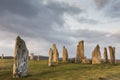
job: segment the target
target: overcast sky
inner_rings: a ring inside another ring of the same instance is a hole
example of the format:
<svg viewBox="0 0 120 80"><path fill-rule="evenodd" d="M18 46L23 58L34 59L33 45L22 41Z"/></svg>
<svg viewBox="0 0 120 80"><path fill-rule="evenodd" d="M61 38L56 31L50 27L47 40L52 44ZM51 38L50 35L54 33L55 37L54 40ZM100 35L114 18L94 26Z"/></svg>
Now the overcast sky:
<svg viewBox="0 0 120 80"><path fill-rule="evenodd" d="M75 57L76 51L76 45L77 45L79 41L84 40L85 42L85 56L87 56L87 58L91 58L91 55L93 50L97 44L99 44L101 49L101 53L103 56L103 48L106 47L108 48L109 45L116 47L116 56L119 60L120 58L120 0L0 0L0 56L3 52L6 55L13 55L15 43L15 39L17 35L21 36L22 39L24 39L28 48L30 53L32 52L36 55L42 55L47 56L48 54L49 48L53 46L51 44L56 43L60 56L62 55L62 48L64 44L68 50L69 56L70 57Z"/></svg>

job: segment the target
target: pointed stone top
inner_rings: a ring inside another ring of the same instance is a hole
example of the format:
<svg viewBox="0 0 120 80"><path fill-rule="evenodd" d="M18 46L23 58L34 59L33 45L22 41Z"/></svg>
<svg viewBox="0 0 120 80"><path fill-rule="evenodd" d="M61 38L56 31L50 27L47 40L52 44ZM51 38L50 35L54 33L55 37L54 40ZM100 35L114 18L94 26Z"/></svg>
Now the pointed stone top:
<svg viewBox="0 0 120 80"><path fill-rule="evenodd" d="M105 48L104 46L104 50L107 50L106 46Z"/></svg>
<svg viewBox="0 0 120 80"><path fill-rule="evenodd" d="M112 46L109 46L109 48L112 48Z"/></svg>
<svg viewBox="0 0 120 80"><path fill-rule="evenodd" d="M65 46L62 47L65 48Z"/></svg>
<svg viewBox="0 0 120 80"><path fill-rule="evenodd" d="M78 44L83 43L84 43L84 40L82 40L78 42L80 43Z"/></svg>
<svg viewBox="0 0 120 80"><path fill-rule="evenodd" d="M52 50L52 48L49 49Z"/></svg>
<svg viewBox="0 0 120 80"><path fill-rule="evenodd" d="M34 53L31 53L31 55L34 55Z"/></svg>
<svg viewBox="0 0 120 80"><path fill-rule="evenodd" d="M25 43L23 39L22 40L20 36L17 36L16 38L16 42L19 41L17 42L23 41L23 43Z"/></svg>
<svg viewBox="0 0 120 80"><path fill-rule="evenodd" d="M21 39L20 36L17 36L16 40L17 39Z"/></svg>
<svg viewBox="0 0 120 80"><path fill-rule="evenodd" d="M96 48L100 48L99 44L97 44Z"/></svg>

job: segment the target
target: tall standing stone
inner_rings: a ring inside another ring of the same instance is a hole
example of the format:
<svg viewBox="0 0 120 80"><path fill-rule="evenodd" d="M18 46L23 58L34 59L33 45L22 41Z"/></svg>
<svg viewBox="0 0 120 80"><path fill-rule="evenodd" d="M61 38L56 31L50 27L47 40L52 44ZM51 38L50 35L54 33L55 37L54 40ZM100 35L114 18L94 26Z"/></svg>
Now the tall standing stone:
<svg viewBox="0 0 120 80"><path fill-rule="evenodd" d="M114 52L113 57L114 63L116 63L115 54L115 50L116 50L114 46L113 48L113 54Z"/></svg>
<svg viewBox="0 0 120 80"><path fill-rule="evenodd" d="M54 65L53 60L53 52L52 48L50 48L49 53L48 66L50 66L50 67Z"/></svg>
<svg viewBox="0 0 120 80"><path fill-rule="evenodd" d="M53 61L57 63L59 63L59 55L58 51L56 47L56 44L53 44Z"/></svg>
<svg viewBox="0 0 120 80"><path fill-rule="evenodd" d="M84 41L83 40L79 42L79 51L81 58L84 58Z"/></svg>
<svg viewBox="0 0 120 80"><path fill-rule="evenodd" d="M98 44L94 50L93 49L92 56L92 64L101 64L101 54L99 45Z"/></svg>
<svg viewBox="0 0 120 80"><path fill-rule="evenodd" d="M68 53L66 48L65 47L64 45L63 47L63 62L67 62L68 60Z"/></svg>
<svg viewBox="0 0 120 80"><path fill-rule="evenodd" d="M108 57L107 52L107 48L104 48L104 63L108 63Z"/></svg>
<svg viewBox="0 0 120 80"><path fill-rule="evenodd" d="M34 60L34 53L31 53L30 56L30 60Z"/></svg>
<svg viewBox="0 0 120 80"><path fill-rule="evenodd" d="M76 54L75 63L80 63L82 61L81 58L79 51L79 45L77 45L77 49Z"/></svg>
<svg viewBox="0 0 120 80"><path fill-rule="evenodd" d="M16 39L16 41L14 53L14 58L13 71L13 77L15 78L27 76L28 72L28 65L29 53L25 43L23 39L22 39L18 36Z"/></svg>
<svg viewBox="0 0 120 80"><path fill-rule="evenodd" d="M109 46L110 59L110 63L113 64L115 64L115 47Z"/></svg>
<svg viewBox="0 0 120 80"><path fill-rule="evenodd" d="M82 42L81 40L77 46L76 56L75 61L77 63L79 63L83 61L81 60L85 58L84 53L84 41L82 39Z"/></svg>

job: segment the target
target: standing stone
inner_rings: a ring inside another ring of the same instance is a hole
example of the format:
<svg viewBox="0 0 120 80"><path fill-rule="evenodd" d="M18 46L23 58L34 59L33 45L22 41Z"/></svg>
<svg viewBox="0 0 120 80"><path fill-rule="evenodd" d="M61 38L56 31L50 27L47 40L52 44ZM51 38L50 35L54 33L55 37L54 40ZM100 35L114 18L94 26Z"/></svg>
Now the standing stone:
<svg viewBox="0 0 120 80"><path fill-rule="evenodd" d="M115 54L115 50L116 50L114 46L113 48L113 54L114 52L113 57L114 63L116 63Z"/></svg>
<svg viewBox="0 0 120 80"><path fill-rule="evenodd" d="M14 58L13 71L13 78L15 78L27 76L28 72L28 65L29 53L25 43L24 40L23 40L18 36L16 39L16 41L14 53Z"/></svg>
<svg viewBox="0 0 120 80"><path fill-rule="evenodd" d="M77 48L76 55L75 62L78 63L82 62L82 59L84 59L84 41L82 39L82 42L81 40L77 46Z"/></svg>
<svg viewBox="0 0 120 80"><path fill-rule="evenodd" d="M108 63L108 59L107 50L108 49L104 48L104 63Z"/></svg>
<svg viewBox="0 0 120 80"><path fill-rule="evenodd" d="M40 59L40 55L38 55L37 58L38 62Z"/></svg>
<svg viewBox="0 0 120 80"><path fill-rule="evenodd" d="M59 55L58 51L56 47L56 44L53 44L53 61L57 63L59 63Z"/></svg>
<svg viewBox="0 0 120 80"><path fill-rule="evenodd" d="M80 63L82 61L81 58L80 54L79 53L79 45L77 45L77 53L76 54L75 63Z"/></svg>
<svg viewBox="0 0 120 80"><path fill-rule="evenodd" d="M65 47L64 45L63 47L63 62L67 62L68 60L68 53L66 48Z"/></svg>
<svg viewBox="0 0 120 80"><path fill-rule="evenodd" d="M52 48L50 48L49 53L48 66L50 66L50 67L54 65L53 60L53 52Z"/></svg>
<svg viewBox="0 0 120 80"><path fill-rule="evenodd" d="M2 54L1 59L4 59L4 54Z"/></svg>
<svg viewBox="0 0 120 80"><path fill-rule="evenodd" d="M31 53L30 56L30 60L34 60L34 53Z"/></svg>
<svg viewBox="0 0 120 80"><path fill-rule="evenodd" d="M110 63L113 64L115 64L115 47L109 46L110 59Z"/></svg>
<svg viewBox="0 0 120 80"><path fill-rule="evenodd" d="M94 50L93 49L92 56L92 64L101 64L101 54L99 45L98 44Z"/></svg>
<svg viewBox="0 0 120 80"><path fill-rule="evenodd" d="M79 42L79 51L81 58L84 58L84 41L83 40Z"/></svg>

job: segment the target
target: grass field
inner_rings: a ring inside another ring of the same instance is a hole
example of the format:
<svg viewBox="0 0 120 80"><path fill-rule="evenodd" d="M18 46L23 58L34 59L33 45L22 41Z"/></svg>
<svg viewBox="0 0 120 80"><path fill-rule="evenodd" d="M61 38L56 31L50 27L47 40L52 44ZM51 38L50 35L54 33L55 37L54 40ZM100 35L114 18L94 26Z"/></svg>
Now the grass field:
<svg viewBox="0 0 120 80"><path fill-rule="evenodd" d="M88 64L82 64L68 63L64 64L66 63L61 63L58 65L53 66L55 67L49 67L47 66L47 62L46 60L36 61L33 60L29 61L29 72L28 76L24 78L14 79L12 77L12 66L13 60L11 59L3 59L5 60L0 60L0 80L120 80L120 64L113 65L107 64L96 65Z"/></svg>

